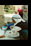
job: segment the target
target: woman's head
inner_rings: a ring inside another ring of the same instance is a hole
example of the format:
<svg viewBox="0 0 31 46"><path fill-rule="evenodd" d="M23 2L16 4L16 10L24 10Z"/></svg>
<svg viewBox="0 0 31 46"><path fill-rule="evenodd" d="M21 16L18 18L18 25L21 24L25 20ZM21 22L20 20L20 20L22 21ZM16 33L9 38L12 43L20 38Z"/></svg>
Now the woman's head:
<svg viewBox="0 0 31 46"><path fill-rule="evenodd" d="M16 15L13 15L12 20L14 23L18 23L16 22L21 21L21 18L19 14L15 14Z"/></svg>

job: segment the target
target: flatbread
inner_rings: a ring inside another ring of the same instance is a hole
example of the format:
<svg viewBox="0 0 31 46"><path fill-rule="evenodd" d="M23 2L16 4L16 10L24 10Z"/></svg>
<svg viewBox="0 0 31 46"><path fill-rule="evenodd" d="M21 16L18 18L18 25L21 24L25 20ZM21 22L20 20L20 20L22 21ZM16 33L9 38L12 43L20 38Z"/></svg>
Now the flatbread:
<svg viewBox="0 0 31 46"><path fill-rule="evenodd" d="M4 31L2 30L0 30L0 36L4 35Z"/></svg>

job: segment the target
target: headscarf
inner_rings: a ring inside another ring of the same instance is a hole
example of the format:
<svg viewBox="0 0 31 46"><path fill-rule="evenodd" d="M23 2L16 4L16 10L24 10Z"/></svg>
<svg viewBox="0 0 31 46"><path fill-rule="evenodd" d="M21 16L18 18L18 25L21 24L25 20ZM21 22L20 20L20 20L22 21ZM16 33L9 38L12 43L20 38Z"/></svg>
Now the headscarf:
<svg viewBox="0 0 31 46"><path fill-rule="evenodd" d="M25 20L23 20L21 16L18 14L13 15L12 17L16 22L16 24L22 21L25 22Z"/></svg>
<svg viewBox="0 0 31 46"><path fill-rule="evenodd" d="M20 13L23 14L23 10L19 8L18 11L18 12L22 12Z"/></svg>
<svg viewBox="0 0 31 46"><path fill-rule="evenodd" d="M21 16L18 14L13 15L12 17L16 22L16 23L20 21L21 21Z"/></svg>

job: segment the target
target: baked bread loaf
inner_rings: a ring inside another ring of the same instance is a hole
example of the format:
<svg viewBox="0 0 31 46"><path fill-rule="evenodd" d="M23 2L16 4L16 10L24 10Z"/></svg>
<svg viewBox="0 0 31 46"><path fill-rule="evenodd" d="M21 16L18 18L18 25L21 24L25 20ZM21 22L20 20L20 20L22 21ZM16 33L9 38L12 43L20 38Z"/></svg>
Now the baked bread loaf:
<svg viewBox="0 0 31 46"><path fill-rule="evenodd" d="M4 38L5 37L4 32L4 31L0 29L0 38Z"/></svg>
<svg viewBox="0 0 31 46"><path fill-rule="evenodd" d="M6 35L2 35L1 37L0 35L0 38L4 38L5 36Z"/></svg>

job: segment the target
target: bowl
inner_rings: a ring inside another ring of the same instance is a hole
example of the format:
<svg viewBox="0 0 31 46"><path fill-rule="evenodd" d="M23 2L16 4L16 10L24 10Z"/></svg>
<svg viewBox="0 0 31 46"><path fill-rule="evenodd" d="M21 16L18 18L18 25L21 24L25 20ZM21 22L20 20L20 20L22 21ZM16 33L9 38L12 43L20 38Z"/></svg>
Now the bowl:
<svg viewBox="0 0 31 46"><path fill-rule="evenodd" d="M13 29L14 27L15 26L10 26L10 29Z"/></svg>
<svg viewBox="0 0 31 46"><path fill-rule="evenodd" d="M6 30L8 28L6 26L2 26L2 30Z"/></svg>

